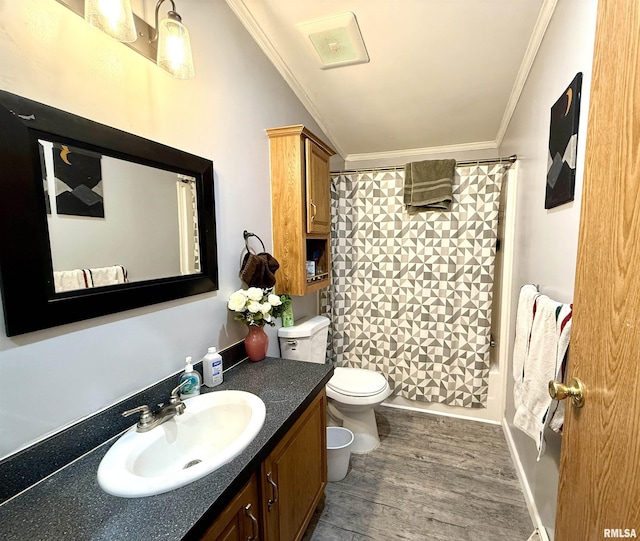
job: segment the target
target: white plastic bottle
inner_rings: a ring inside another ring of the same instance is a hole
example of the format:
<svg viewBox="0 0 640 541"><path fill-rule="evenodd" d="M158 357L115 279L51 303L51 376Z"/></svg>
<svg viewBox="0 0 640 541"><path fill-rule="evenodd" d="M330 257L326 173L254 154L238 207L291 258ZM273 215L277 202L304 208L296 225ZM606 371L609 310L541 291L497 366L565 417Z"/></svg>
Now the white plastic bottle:
<svg viewBox="0 0 640 541"><path fill-rule="evenodd" d="M184 372L179 379L179 383L183 383L184 381L188 381L180 390L180 398L184 399L196 396L200 394L201 378L200 374L193 369L192 361L192 357L186 357L186 366Z"/></svg>
<svg viewBox="0 0 640 541"><path fill-rule="evenodd" d="M213 387L218 385L223 382L223 372L222 359L221 355L217 352L215 347L209 347L207 354L202 358L203 374L203 383L208 387Z"/></svg>

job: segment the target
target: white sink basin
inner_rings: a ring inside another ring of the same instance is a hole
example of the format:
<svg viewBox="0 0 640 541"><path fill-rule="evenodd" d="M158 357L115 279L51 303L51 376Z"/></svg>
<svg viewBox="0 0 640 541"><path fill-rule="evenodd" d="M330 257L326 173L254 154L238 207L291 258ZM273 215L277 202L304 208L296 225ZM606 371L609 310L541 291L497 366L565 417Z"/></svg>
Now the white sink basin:
<svg viewBox="0 0 640 541"><path fill-rule="evenodd" d="M224 390L211 392L185 400L186 409L184 413L145 433L137 433L135 425L116 441L103 458L98 469L98 483L105 492L122 497L140 497L158 494L181 487L199 479L229 462L243 451L255 437L263 426L266 412L264 403L259 397L244 391Z"/></svg>

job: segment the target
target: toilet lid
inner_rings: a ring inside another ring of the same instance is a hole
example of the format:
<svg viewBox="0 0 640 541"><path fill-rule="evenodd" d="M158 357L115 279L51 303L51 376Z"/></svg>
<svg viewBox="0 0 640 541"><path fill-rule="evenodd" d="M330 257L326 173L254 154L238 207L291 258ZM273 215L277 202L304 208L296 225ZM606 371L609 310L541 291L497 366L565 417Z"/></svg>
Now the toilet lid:
<svg viewBox="0 0 640 541"><path fill-rule="evenodd" d="M363 397L377 394L384 390L387 385L387 381L383 375L374 371L365 369L339 367L335 369L334 374L327 384L328 387L335 391L346 395Z"/></svg>

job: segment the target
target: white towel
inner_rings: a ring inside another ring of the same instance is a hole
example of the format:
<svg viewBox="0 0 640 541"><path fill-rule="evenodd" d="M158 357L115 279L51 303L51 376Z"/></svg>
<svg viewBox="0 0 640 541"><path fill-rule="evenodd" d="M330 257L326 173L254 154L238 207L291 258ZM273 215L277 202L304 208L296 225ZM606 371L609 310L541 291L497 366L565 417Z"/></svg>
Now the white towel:
<svg viewBox="0 0 640 541"><path fill-rule="evenodd" d="M124 267L118 265L114 266L88 269L92 277L93 285L95 287L99 287L126 283L126 276Z"/></svg>
<svg viewBox="0 0 640 541"><path fill-rule="evenodd" d="M54 271L54 287L56 293L74 290L83 289L90 287L85 280L85 275L82 269L73 269L75 270L61 271Z"/></svg>
<svg viewBox="0 0 640 541"><path fill-rule="evenodd" d="M524 369L525 363L529 350L529 342L533 321L535 300L540 295L536 286L532 285L524 285L521 289L517 308L516 319L516 326L513 353L514 402L516 410L522 404L524 377Z"/></svg>
<svg viewBox="0 0 640 541"><path fill-rule="evenodd" d="M516 410L514 418L514 425L535 440L538 453L538 461L545 451L544 429L550 418L549 410L552 402L548 392L548 381L557 378L560 373L568 339L565 332L566 344L561 346L560 342L561 334L561 325L564 319L572 313L570 305L558 303L543 294L536 298L536 307L531 330L531 336L528 354L525 359L524 368L524 378L521 390L521 404ZM562 349L562 357L558 358Z"/></svg>
<svg viewBox="0 0 640 541"><path fill-rule="evenodd" d="M558 348L557 357L560 367L555 378L560 381L564 381L565 356L566 356L570 340L572 321L572 311L562 319L557 322L561 326L560 331L560 337L558 343ZM564 416L565 400L561 401L555 401L551 404L550 409L548 427L556 433L561 433L564 422Z"/></svg>

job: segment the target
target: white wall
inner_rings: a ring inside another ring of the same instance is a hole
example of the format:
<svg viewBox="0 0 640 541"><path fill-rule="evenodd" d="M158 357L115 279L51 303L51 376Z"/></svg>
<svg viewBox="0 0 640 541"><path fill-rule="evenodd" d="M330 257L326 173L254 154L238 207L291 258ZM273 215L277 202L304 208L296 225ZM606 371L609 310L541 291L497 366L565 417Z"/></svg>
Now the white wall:
<svg viewBox="0 0 640 541"><path fill-rule="evenodd" d="M190 31L196 66L196 78L187 82L173 79L133 51L86 24L84 20L53 0L31 0L27 2L0 1L0 88L70 112L213 160L214 168L220 289L216 292L10 338L0 334L0 457L77 419L93 413L181 369L186 355L201 357L209 345L224 347L241 340L247 331L227 313L226 298L242 285L237 275L244 228L260 235L269 249L272 245L268 145L265 128L302 123L322 137L315 123L222 0L182 0L178 9ZM294 308L298 318L316 311L315 294L296 301ZM270 354L278 354L275 333L271 330Z"/></svg>
<svg viewBox="0 0 640 541"><path fill-rule="evenodd" d="M516 243L512 293L513 315L519 289L525 283L539 283L541 292L561 302L572 302L573 295L586 134L597 1L593 0L559 0L557 6L501 147L502 154L517 154L519 158L516 229ZM583 75L575 201L550 210L544 210L550 113L551 107L580 70ZM513 426L513 380L509 376L505 417L525 476L543 524L553 539L561 438L549 430L546 435L548 449L540 462L535 461L537 456L534 441ZM512 320L511 342L516 322Z"/></svg>
<svg viewBox="0 0 640 541"><path fill-rule="evenodd" d="M52 157L48 155L46 159L48 163L49 192L52 213L47 216L54 271L122 265L126 268L130 282L180 275L180 237L178 219L177 174L170 172L106 156L101 158L102 182L105 214L103 218L57 214ZM53 148L51 144L45 144L45 149Z"/></svg>

